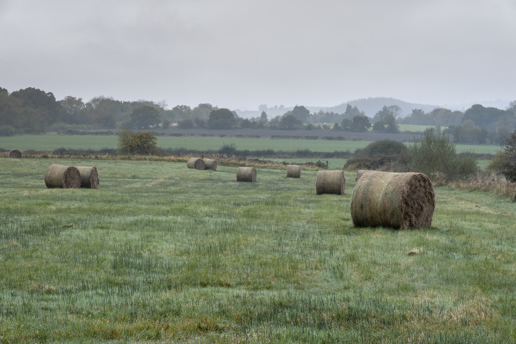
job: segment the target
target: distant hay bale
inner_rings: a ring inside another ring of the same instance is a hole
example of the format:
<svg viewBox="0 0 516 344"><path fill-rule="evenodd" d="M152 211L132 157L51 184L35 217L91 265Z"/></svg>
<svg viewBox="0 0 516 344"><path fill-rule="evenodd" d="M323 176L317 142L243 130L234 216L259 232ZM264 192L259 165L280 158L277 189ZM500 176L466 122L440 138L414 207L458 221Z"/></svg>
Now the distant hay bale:
<svg viewBox="0 0 516 344"><path fill-rule="evenodd" d="M217 160L213 159L203 159L203 160L205 164L205 169L207 170L211 170L215 171L216 170L218 165L217 164Z"/></svg>
<svg viewBox="0 0 516 344"><path fill-rule="evenodd" d="M205 164L203 160L199 158L193 157L192 157L188 160L187 165L187 167L191 169L204 170L205 168Z"/></svg>
<svg viewBox="0 0 516 344"><path fill-rule="evenodd" d="M22 158L22 153L17 149L13 149L9 151L8 156L10 158Z"/></svg>
<svg viewBox="0 0 516 344"><path fill-rule="evenodd" d="M301 176L301 166L299 165L287 165L287 178L300 178Z"/></svg>
<svg viewBox="0 0 516 344"><path fill-rule="evenodd" d="M344 171L340 170L333 171L318 171L316 177L316 194L338 194L343 195L345 192L345 178Z"/></svg>
<svg viewBox="0 0 516 344"><path fill-rule="evenodd" d="M358 181L364 173L369 172L374 172L374 170L359 170L358 169L357 174L355 181Z"/></svg>
<svg viewBox="0 0 516 344"><path fill-rule="evenodd" d="M63 166L65 165L52 164L47 170L44 178L47 188L80 188L81 184L81 176L79 170L75 167Z"/></svg>
<svg viewBox="0 0 516 344"><path fill-rule="evenodd" d="M351 205L351 213L353 224L359 227L389 227L399 229L420 228L431 226L435 203L435 196L432 184L429 178L421 173L397 173L370 171L363 174L357 182L352 194Z"/></svg>
<svg viewBox="0 0 516 344"><path fill-rule="evenodd" d="M253 167L238 167L237 172L237 181L242 182L256 182L257 173L255 168Z"/></svg>
<svg viewBox="0 0 516 344"><path fill-rule="evenodd" d="M99 185L99 181L97 167L76 166L80 173L81 179L81 188L86 188L97 189Z"/></svg>

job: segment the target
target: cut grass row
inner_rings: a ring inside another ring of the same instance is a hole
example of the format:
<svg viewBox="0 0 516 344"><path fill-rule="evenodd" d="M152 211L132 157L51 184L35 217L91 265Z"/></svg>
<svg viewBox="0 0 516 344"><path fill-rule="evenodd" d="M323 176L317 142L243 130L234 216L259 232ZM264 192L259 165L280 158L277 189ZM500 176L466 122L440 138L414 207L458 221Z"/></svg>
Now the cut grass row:
<svg viewBox="0 0 516 344"><path fill-rule="evenodd" d="M436 188L437 205L432 228L404 231L352 227L349 212L350 197L355 175L347 172L347 195L315 195L315 172L304 171L301 179L286 179L284 170L258 170L258 183L236 183L236 168L220 167L217 172L188 170L184 164L155 161L58 160L65 165L97 165L101 182L99 190L79 190L45 189L43 178L46 169L53 161L46 159L1 159L0 182L0 333L3 342L166 341L339 343L343 342L504 343L516 341L516 236L514 204L483 192L460 192L447 188ZM411 256L406 255L413 248L421 248L422 254Z"/></svg>
<svg viewBox="0 0 516 344"><path fill-rule="evenodd" d="M176 149L183 148L200 151L220 149L225 144L235 144L238 150L268 150L291 152L306 149L317 152L323 152L346 151L353 152L357 149L366 147L371 142L361 141L340 141L318 140L275 139L216 137L158 137L158 146L167 149ZM49 134L47 135L26 135L7 137L0 137L0 148L9 150L15 148L21 150L43 150L52 151L59 148L76 149L87 149L98 150L106 148L117 149L117 136L103 136L61 135ZM457 145L457 152L471 152L479 154L494 154L501 149L497 145Z"/></svg>

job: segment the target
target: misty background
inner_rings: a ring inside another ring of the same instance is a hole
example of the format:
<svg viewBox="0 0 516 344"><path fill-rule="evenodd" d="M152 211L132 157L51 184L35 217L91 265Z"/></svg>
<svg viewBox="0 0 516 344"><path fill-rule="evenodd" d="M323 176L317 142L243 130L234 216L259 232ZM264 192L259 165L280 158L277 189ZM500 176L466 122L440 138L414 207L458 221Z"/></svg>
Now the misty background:
<svg viewBox="0 0 516 344"><path fill-rule="evenodd" d="M372 97L391 97L409 102L464 110L475 103L504 108L515 98L516 80L516 2L509 0L412 1L407 0L317 1L296 1L278 0L246 1L226 0L214 1L196 0L165 2L157 1L70 1L0 0L0 86L12 91L32 86L52 93L58 100L70 95L88 100L99 95L130 101L143 99L158 102L165 101L170 108L181 103L193 106L203 103L245 111L257 109L259 105L292 107L299 104L315 107L334 107L349 101Z"/></svg>

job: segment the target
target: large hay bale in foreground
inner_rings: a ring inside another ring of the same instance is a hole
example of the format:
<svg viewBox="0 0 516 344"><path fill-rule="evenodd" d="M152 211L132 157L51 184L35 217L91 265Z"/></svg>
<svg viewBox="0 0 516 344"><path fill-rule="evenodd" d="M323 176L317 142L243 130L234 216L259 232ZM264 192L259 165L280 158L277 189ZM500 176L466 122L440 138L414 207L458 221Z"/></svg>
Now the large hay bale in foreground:
<svg viewBox="0 0 516 344"><path fill-rule="evenodd" d="M63 166L65 165L52 164L47 170L44 178L47 188L80 188L81 184L81 176L79 170L75 167Z"/></svg>
<svg viewBox="0 0 516 344"><path fill-rule="evenodd" d="M205 164L205 169L207 170L211 170L215 171L217 169L218 163L217 165L217 160L213 159L203 159L203 160Z"/></svg>
<svg viewBox="0 0 516 344"><path fill-rule="evenodd" d="M297 165L287 165L287 178L300 178L301 176L301 166Z"/></svg>
<svg viewBox="0 0 516 344"><path fill-rule="evenodd" d="M256 182L257 173L255 168L253 167L238 167L237 172L237 181L242 182Z"/></svg>
<svg viewBox="0 0 516 344"><path fill-rule="evenodd" d="M81 186L82 188L86 188L97 189L99 185L99 181L97 167L76 166L80 173L81 179Z"/></svg>
<svg viewBox="0 0 516 344"><path fill-rule="evenodd" d="M369 172L374 172L374 170L359 170L358 169L357 174L355 181L358 181L364 173Z"/></svg>
<svg viewBox="0 0 516 344"><path fill-rule="evenodd" d="M22 158L22 153L17 149L13 149L9 151L8 156L10 158Z"/></svg>
<svg viewBox="0 0 516 344"><path fill-rule="evenodd" d="M431 226L435 203L435 196L432 184L429 178L421 173L395 173L371 171L364 173L357 182L352 194L351 207L351 213L353 224L359 227L389 227L399 229L420 228Z"/></svg>
<svg viewBox="0 0 516 344"><path fill-rule="evenodd" d="M334 171L318 171L316 177L316 194L339 194L343 195L345 192L345 176L343 170L336 170Z"/></svg>
<svg viewBox="0 0 516 344"><path fill-rule="evenodd" d="M191 169L204 170L205 168L205 164L203 160L199 158L193 157L191 157L187 162L187 167Z"/></svg>

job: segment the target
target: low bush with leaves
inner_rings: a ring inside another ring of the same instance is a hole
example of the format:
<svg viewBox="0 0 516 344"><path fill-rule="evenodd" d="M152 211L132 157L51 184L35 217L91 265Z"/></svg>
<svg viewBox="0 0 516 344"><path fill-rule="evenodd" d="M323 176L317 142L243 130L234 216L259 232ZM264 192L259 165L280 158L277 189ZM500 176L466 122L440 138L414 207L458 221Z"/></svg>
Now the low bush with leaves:
<svg viewBox="0 0 516 344"><path fill-rule="evenodd" d="M408 171L407 148L403 143L391 140L381 140L379 141L373 142L364 148L356 151L354 157L348 160L343 169L367 169L391 171L402 172Z"/></svg>
<svg viewBox="0 0 516 344"><path fill-rule="evenodd" d="M152 133L148 132L132 132L129 128L125 128L119 132L118 137L119 144L118 147L120 153L125 154L156 154L159 150L157 146L157 138Z"/></svg>
<svg viewBox="0 0 516 344"><path fill-rule="evenodd" d="M468 177L479 171L478 166L476 161L471 154L457 154L455 144L451 142L449 136L438 129L429 129L422 134L420 139L413 142L408 148L408 152L409 166L411 171L420 172L424 173L434 179L455 180Z"/></svg>

